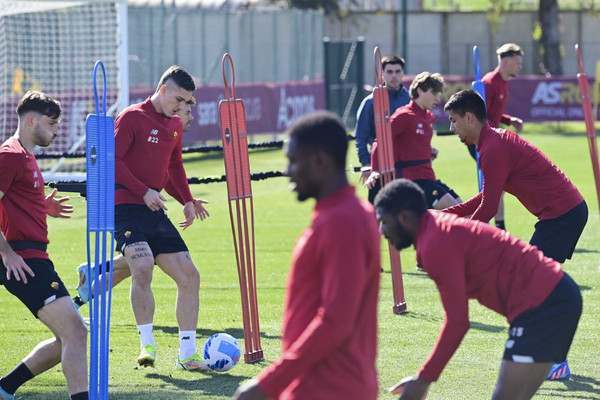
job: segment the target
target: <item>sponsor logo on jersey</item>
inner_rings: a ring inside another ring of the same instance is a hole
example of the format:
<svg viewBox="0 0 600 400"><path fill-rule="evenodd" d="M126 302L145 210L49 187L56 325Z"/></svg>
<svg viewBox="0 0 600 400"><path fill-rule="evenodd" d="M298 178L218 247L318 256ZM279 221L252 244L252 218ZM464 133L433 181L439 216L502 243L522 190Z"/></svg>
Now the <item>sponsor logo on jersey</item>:
<svg viewBox="0 0 600 400"><path fill-rule="evenodd" d="M417 134L424 135L425 133L424 126L423 128L423 123L418 123L416 131Z"/></svg>
<svg viewBox="0 0 600 400"><path fill-rule="evenodd" d="M158 135L158 131L159 133L158 129L152 129L150 133L152 135Z"/></svg>
<svg viewBox="0 0 600 400"><path fill-rule="evenodd" d="M52 282L51 284L51 288L55 290L59 290L60 285L59 284L58 282Z"/></svg>

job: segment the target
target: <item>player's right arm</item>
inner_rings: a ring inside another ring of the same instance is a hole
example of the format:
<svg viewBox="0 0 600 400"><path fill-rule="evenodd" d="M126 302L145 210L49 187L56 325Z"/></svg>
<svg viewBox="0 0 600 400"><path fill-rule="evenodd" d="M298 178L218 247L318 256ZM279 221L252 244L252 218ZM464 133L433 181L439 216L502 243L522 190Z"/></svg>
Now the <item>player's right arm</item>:
<svg viewBox="0 0 600 400"><path fill-rule="evenodd" d="M7 270L6 279L10 280L12 275L17 281L23 281L26 285L27 281L27 274L34 276L33 272L20 256L13 251L2 231L0 231L0 255ZM4 192L0 191L0 201L4 196Z"/></svg>
<svg viewBox="0 0 600 400"><path fill-rule="evenodd" d="M418 377L428 382L437 381L443 370L459 346L470 327L465 265L465 256L460 245L455 240L437 240L425 249L417 249L421 255L422 264L428 274L434 281L438 289L445 313L443 326L435 345L429 357L419 371Z"/></svg>

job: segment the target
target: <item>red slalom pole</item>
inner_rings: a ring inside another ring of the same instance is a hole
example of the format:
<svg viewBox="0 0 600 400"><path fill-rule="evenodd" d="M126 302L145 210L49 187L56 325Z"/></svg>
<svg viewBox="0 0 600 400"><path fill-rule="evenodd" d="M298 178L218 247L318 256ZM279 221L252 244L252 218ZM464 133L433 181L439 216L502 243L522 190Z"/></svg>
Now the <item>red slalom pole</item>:
<svg viewBox="0 0 600 400"><path fill-rule="evenodd" d="M235 97L235 79L233 62L229 54L225 53L222 60L222 71L226 97L219 104L219 113L222 138L230 216L240 288L245 349L244 360L247 364L265 359L261 348L257 298L255 249L253 207L246 128L245 111L243 101ZM228 62L230 66L232 80L230 92L226 74L226 66Z"/></svg>
<svg viewBox="0 0 600 400"><path fill-rule="evenodd" d="M582 53L579 44L575 44L575 49L577 54L577 58L579 70L577 76L579 84L582 104L587 133L588 141L592 163L598 201L598 202L600 208L600 170L595 129L590 96L588 79L584 71L583 64Z"/></svg>
<svg viewBox="0 0 600 400"><path fill-rule="evenodd" d="M383 84L380 49L376 46L374 50L375 78L375 85L373 91L374 116L377 141L378 139L377 155L379 159L380 171L380 183L382 187L395 179L395 166L393 152L393 146L390 122L390 111L388 89ZM407 307L404 294L400 253L388 242L391 270L394 302L392 311L396 314L401 314L407 312Z"/></svg>

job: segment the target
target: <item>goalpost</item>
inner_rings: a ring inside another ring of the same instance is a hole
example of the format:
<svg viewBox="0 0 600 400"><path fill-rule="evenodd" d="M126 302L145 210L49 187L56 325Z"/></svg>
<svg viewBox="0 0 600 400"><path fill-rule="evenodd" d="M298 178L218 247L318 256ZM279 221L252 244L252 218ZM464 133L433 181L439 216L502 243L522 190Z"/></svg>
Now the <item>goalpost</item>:
<svg viewBox="0 0 600 400"><path fill-rule="evenodd" d="M92 79L95 62L102 59L107 71L107 114L114 116L129 103L128 89L127 6L126 0L59 1L3 0L0 9L0 141L4 141L16 131L18 119L15 110L18 101L27 90L35 89L45 92L60 102L63 110L59 136L50 147L35 149L39 159L43 153L69 153L85 151L85 120L87 115L94 112L93 90ZM85 159L64 159L40 159L39 163L47 183L56 171L85 172Z"/></svg>

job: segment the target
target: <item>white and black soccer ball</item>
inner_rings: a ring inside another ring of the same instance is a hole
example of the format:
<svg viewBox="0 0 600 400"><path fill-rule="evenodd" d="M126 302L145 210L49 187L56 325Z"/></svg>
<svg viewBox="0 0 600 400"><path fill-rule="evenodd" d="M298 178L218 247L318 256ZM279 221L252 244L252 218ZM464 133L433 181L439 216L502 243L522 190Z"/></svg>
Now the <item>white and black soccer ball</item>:
<svg viewBox="0 0 600 400"><path fill-rule="evenodd" d="M230 370L239 362L241 354L241 347L234 337L226 333L218 333L211 336L204 345L203 350L203 355L206 365L212 370L222 372Z"/></svg>

